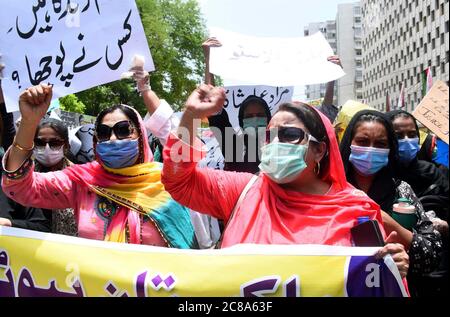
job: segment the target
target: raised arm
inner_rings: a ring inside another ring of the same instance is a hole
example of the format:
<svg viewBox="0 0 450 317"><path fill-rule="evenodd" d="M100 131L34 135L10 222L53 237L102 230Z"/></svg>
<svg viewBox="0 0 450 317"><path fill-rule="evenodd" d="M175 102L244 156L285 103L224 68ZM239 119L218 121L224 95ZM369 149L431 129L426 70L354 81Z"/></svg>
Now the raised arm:
<svg viewBox="0 0 450 317"><path fill-rule="evenodd" d="M333 105L334 91L335 81L331 81L327 83L325 96L322 105L325 106L331 106ZM328 61L340 66L342 69L342 65L339 56L334 55L327 58Z"/></svg>
<svg viewBox="0 0 450 317"><path fill-rule="evenodd" d="M170 131L178 126L179 121L174 115L173 117L174 112L170 105L165 100L161 100L151 88L149 81L150 76L148 72L144 71L143 65L141 66L137 66L130 69L130 72L137 85L137 89L141 95L148 112L144 118L144 124L148 132L152 134L160 140L161 144L165 144L170 133Z"/></svg>
<svg viewBox="0 0 450 317"><path fill-rule="evenodd" d="M211 85L215 85L215 82L214 75L210 73L210 48L213 47L219 47L223 45L216 38L212 37L206 40L202 45L205 61L205 76L204 80L206 84Z"/></svg>
<svg viewBox="0 0 450 317"><path fill-rule="evenodd" d="M41 85L31 87L22 92L19 98L19 107L22 119L12 146L6 161L5 169L8 171L16 171L30 155L34 147L34 138L39 122L46 114L52 98L52 86L45 84L39 84Z"/></svg>
<svg viewBox="0 0 450 317"><path fill-rule="evenodd" d="M171 135L164 149L164 163L162 181L166 189L176 201L196 211L208 214L220 219L227 220L243 189L251 178L253 174L228 172L217 170L197 168L197 163L201 158L201 141L195 137L200 119L220 110L226 97L223 88L216 88L210 85L202 85L193 92L186 103L186 108L175 136Z"/></svg>
<svg viewBox="0 0 450 317"><path fill-rule="evenodd" d="M34 147L34 137L39 123L41 119L46 113L52 97L52 87L44 84L27 88L20 96L19 104L22 120L13 144L4 155L3 162L4 171L2 181L2 187L6 195L15 201L25 206L29 206L50 209L60 209L74 207L77 203L76 190L73 183L64 171L60 171L47 173L38 173L34 172L34 164L30 158Z"/></svg>

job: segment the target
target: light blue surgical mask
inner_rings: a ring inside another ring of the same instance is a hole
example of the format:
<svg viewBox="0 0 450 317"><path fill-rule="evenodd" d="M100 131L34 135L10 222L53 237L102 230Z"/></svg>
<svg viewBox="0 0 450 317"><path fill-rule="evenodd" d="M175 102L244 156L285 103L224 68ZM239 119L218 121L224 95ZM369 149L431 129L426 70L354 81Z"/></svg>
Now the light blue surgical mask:
<svg viewBox="0 0 450 317"><path fill-rule="evenodd" d="M399 158L401 162L405 163L409 163L416 157L418 152L419 152L420 147L419 142L419 138L406 138L398 140L398 148Z"/></svg>
<svg viewBox="0 0 450 317"><path fill-rule="evenodd" d="M289 183L296 179L307 166L305 159L308 148L308 144L302 145L275 142L264 146L262 148L261 162L259 166L260 170L276 183L281 184Z"/></svg>
<svg viewBox="0 0 450 317"><path fill-rule="evenodd" d="M243 119L243 128L244 130L251 127L256 129L262 127L266 127L267 125L267 118L265 117L254 117L250 118L247 118Z"/></svg>
<svg viewBox="0 0 450 317"><path fill-rule="evenodd" d="M139 152L138 139L133 140L131 139L125 139L123 140L118 140L102 142L98 143L96 147L96 153L105 166L111 168L116 169L128 167L133 166L136 162L139 156Z"/></svg>
<svg viewBox="0 0 450 317"><path fill-rule="evenodd" d="M351 152L349 160L359 173L366 176L374 175L384 167L388 165L389 159L389 155L390 149L386 149L369 147L363 147L359 146L351 145Z"/></svg>

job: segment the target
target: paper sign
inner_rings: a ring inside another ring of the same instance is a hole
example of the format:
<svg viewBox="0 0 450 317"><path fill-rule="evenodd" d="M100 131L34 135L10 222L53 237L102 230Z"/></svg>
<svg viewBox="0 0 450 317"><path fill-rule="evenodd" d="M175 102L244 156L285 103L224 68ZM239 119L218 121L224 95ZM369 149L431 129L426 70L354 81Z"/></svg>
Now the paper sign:
<svg viewBox="0 0 450 317"><path fill-rule="evenodd" d="M237 131L239 128L239 118L238 120L239 109L243 101L250 96L256 96L262 98L267 104L272 115L277 111L280 104L292 101L294 87L281 87L265 86L259 85L261 86L230 86L224 87L226 91L226 100L224 106L224 108L227 112L231 124Z"/></svg>
<svg viewBox="0 0 450 317"><path fill-rule="evenodd" d="M326 60L328 57L334 55L332 48L320 32L308 37L290 38L271 38L251 37L214 28L210 30L210 36L214 36L222 43L222 47L212 47L210 51L210 72L224 78L237 80L251 84L260 84L276 86L298 86L302 85L324 83L335 80L345 75L341 67Z"/></svg>
<svg viewBox="0 0 450 317"><path fill-rule="evenodd" d="M449 90L447 85L442 81L437 81L414 111L413 116L446 143L449 144Z"/></svg>
<svg viewBox="0 0 450 317"><path fill-rule="evenodd" d="M155 70L137 8L134 0L56 1L18 1L0 0L0 51L5 68L3 74L2 86L8 112L17 110L19 93L28 87L44 83L53 83L53 98L57 98L102 84L120 79L121 74L129 70L134 54L142 55L146 60L145 68L150 71Z"/></svg>

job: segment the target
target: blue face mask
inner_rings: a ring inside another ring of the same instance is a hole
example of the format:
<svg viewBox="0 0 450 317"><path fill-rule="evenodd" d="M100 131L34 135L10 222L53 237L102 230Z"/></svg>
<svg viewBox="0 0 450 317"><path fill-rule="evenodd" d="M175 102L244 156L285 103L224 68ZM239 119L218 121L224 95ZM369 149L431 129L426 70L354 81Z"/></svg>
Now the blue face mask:
<svg viewBox="0 0 450 317"><path fill-rule="evenodd" d="M264 129L267 125L267 118L265 117L251 117L253 118L249 118L243 119L243 129L245 129L251 127L256 129L260 127L264 127Z"/></svg>
<svg viewBox="0 0 450 317"><path fill-rule="evenodd" d="M118 140L102 142L97 144L96 149L96 153L105 166L109 168L117 169L122 168L129 167L135 164L138 158L139 154L138 139L133 140L129 139L125 139L123 140Z"/></svg>
<svg viewBox="0 0 450 317"><path fill-rule="evenodd" d="M418 152L419 152L420 147L419 142L419 138L415 138L409 139L410 138L406 138L404 139L398 140L398 145L399 145L398 149L399 157L400 161L404 163L409 163L416 157Z"/></svg>
<svg viewBox="0 0 450 317"><path fill-rule="evenodd" d="M262 147L261 162L259 166L260 170L266 174L270 179L279 184L289 183L295 180L306 167L305 157L308 149L308 144L300 145L275 142L277 143L271 143Z"/></svg>
<svg viewBox="0 0 450 317"><path fill-rule="evenodd" d="M349 160L359 173L366 176L374 175L384 167L388 165L389 159L389 155L390 149L386 149L369 147L363 147L359 146L351 145L351 152Z"/></svg>

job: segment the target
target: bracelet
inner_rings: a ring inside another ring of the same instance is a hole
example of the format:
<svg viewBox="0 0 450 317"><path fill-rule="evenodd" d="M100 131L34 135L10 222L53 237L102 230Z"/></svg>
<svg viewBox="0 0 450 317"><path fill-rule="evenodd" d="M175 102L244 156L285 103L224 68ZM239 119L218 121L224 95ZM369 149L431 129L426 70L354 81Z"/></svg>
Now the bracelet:
<svg viewBox="0 0 450 317"><path fill-rule="evenodd" d="M19 145L16 141L17 140L14 140L13 145L16 148L22 151L27 152L31 151L35 148L34 141L31 148L25 148Z"/></svg>

